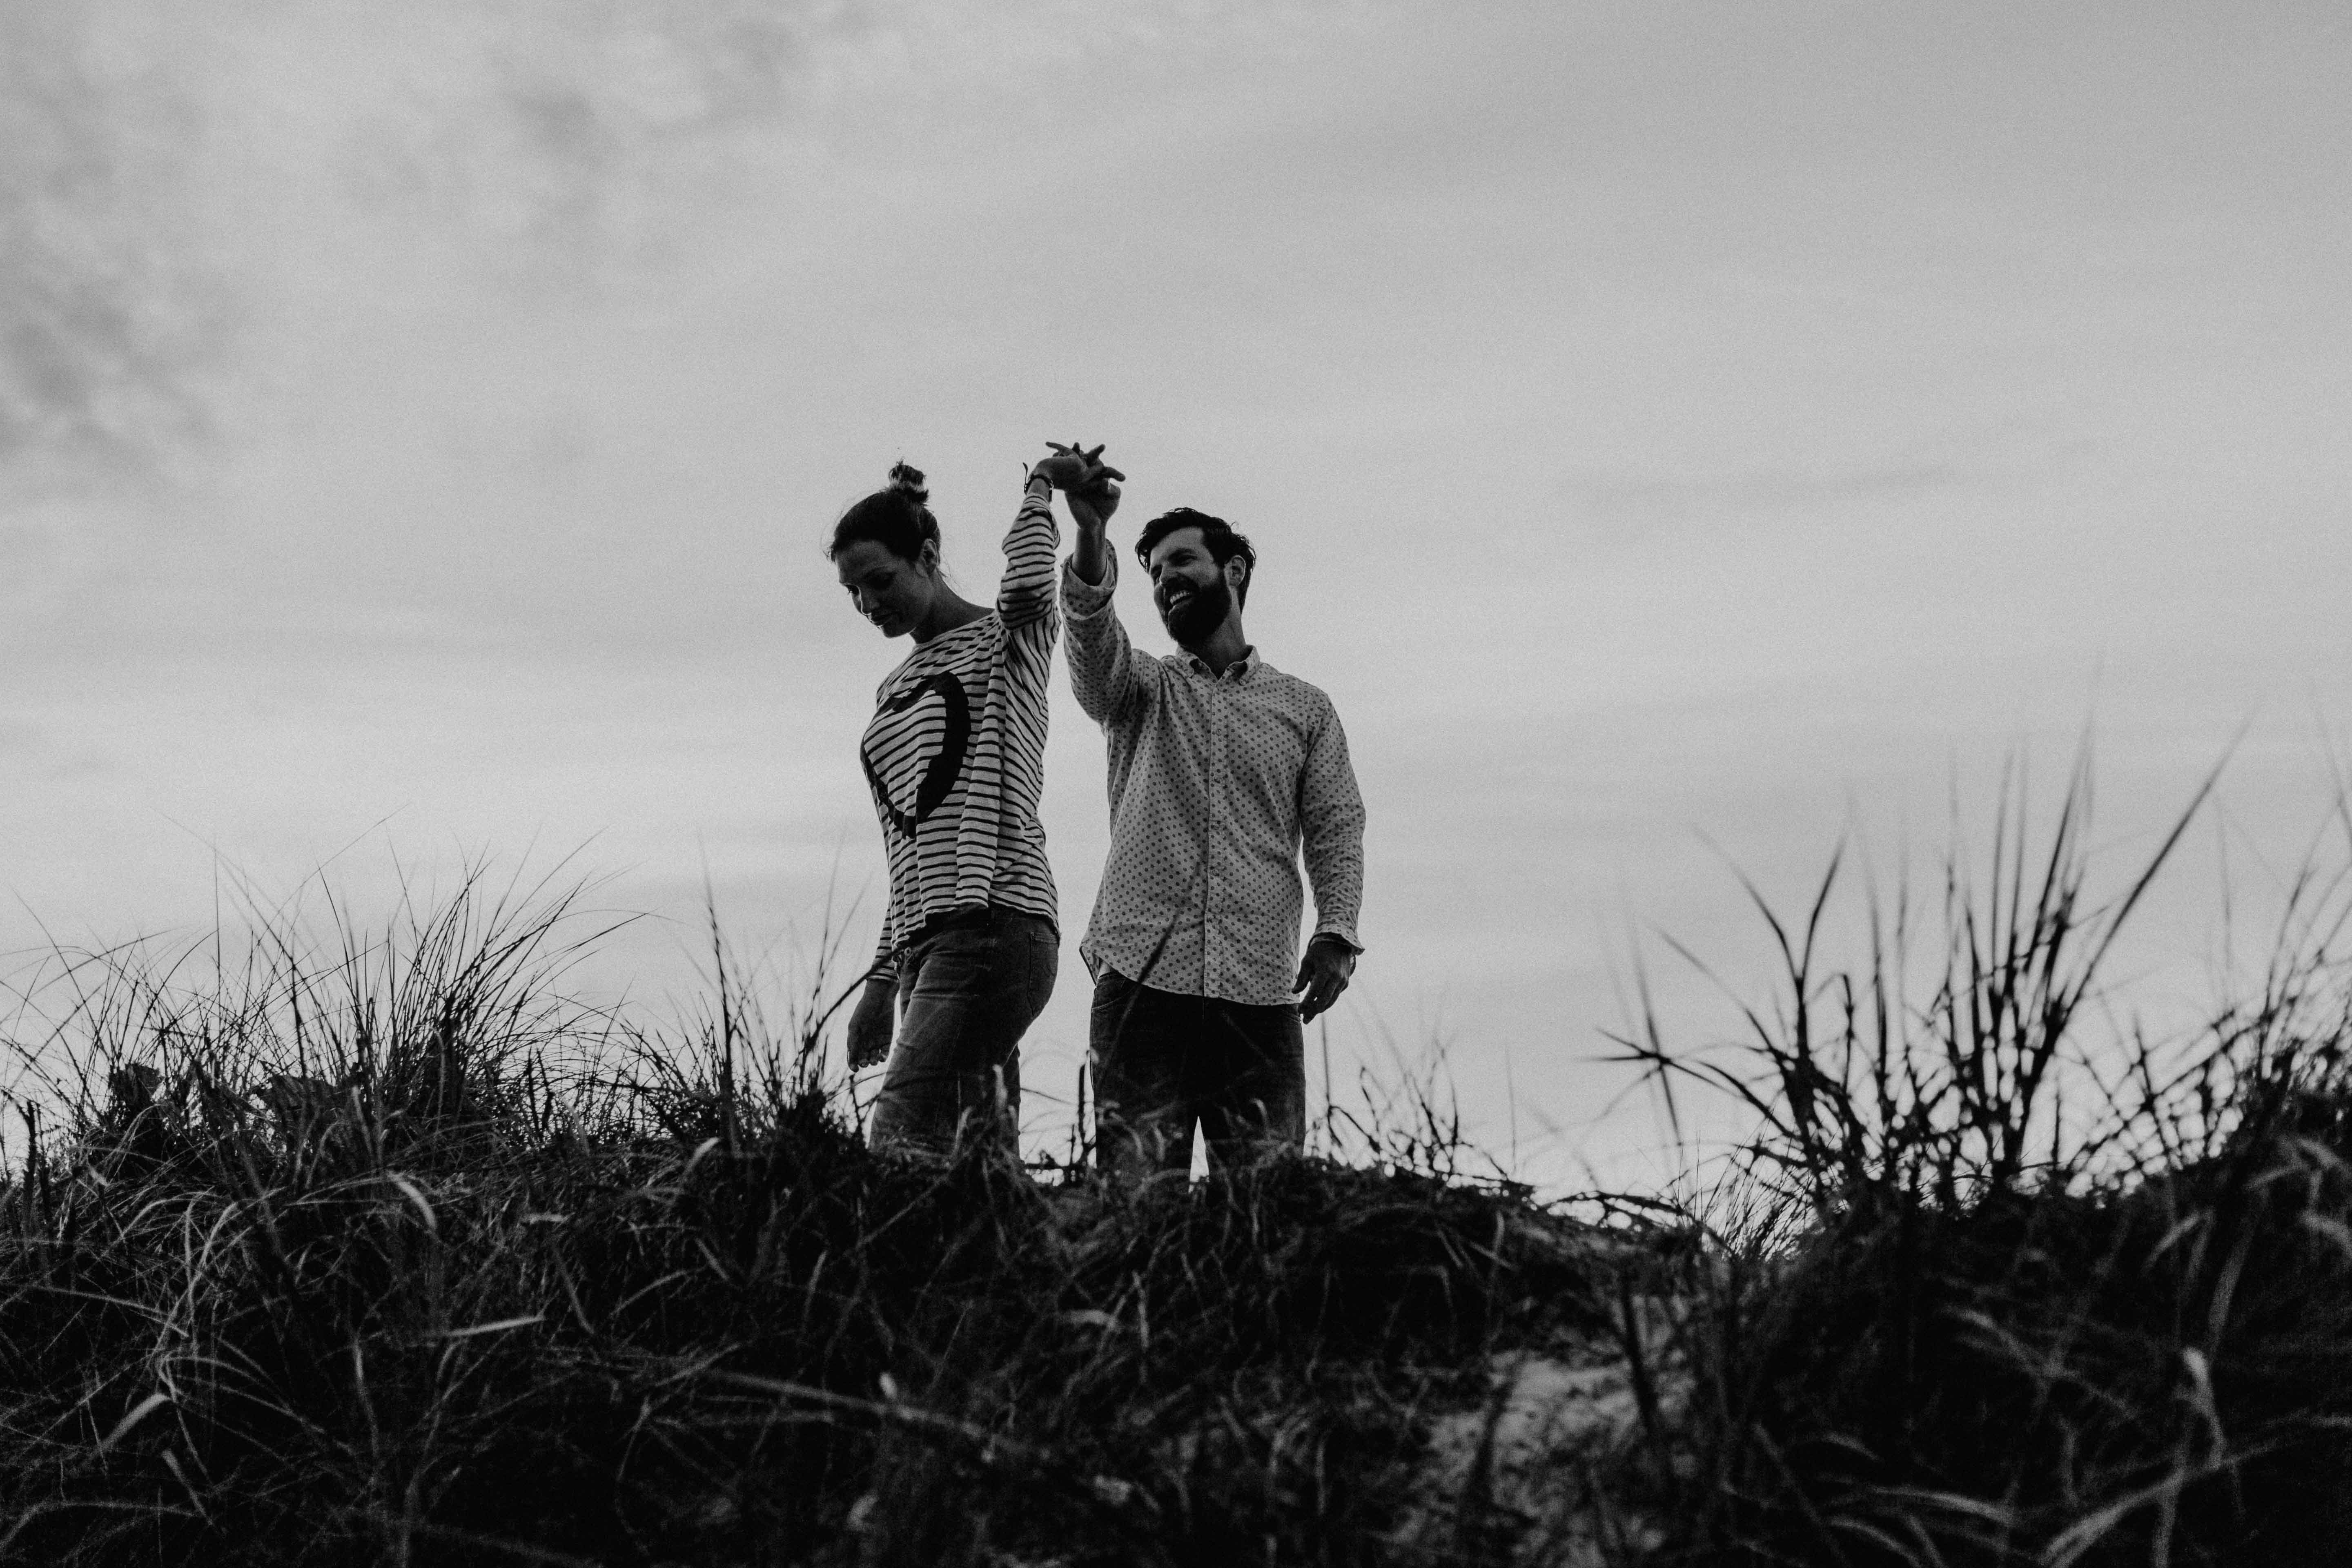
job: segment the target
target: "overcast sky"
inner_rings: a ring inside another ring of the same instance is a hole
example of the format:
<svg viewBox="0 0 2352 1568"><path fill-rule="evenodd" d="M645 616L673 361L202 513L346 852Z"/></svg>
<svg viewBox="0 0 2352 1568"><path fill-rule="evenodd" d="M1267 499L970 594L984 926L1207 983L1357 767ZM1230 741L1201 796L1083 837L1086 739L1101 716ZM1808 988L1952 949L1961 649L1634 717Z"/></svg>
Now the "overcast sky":
<svg viewBox="0 0 2352 1568"><path fill-rule="evenodd" d="M1488 1142L1610 1164L1656 1138L1639 1100L1596 1123L1623 1076L1598 1065L1634 931L1667 931L1758 986L1769 950L1727 863L1794 900L1857 822L1886 859L1941 851L1950 800L1984 824L2003 760L2025 752L2052 795L2079 736L2095 735L2102 851L2122 874L2242 731L2213 837L2236 836L2242 880L2292 860L2320 817L2352 710L2344 610L2352 573L2352 28L2332 5L2006 5L771 3L767 0L41 0L0 13L0 950L209 930L218 862L282 893L321 867L363 917L388 914L397 868L429 884L481 858L605 875L598 901L693 923L706 878L745 947L809 950L833 887L862 950L879 919L884 858L854 748L877 680L902 654L849 611L820 552L830 521L902 456L929 471L954 577L984 598L1027 460L1049 439L1103 441L1130 477L1125 526L1181 503L1233 519L1262 549L1248 630L1265 656L1334 696L1370 808L1365 961L1331 1034L1338 1071L1444 1037L1465 1108ZM1031 1085L1065 1094L1083 1042L1087 984L1076 951L1106 844L1101 742L1057 679L1045 818L1065 905L1062 986L1030 1039ZM614 940L583 984L683 993L691 932L656 921ZM2192 970L2218 900L2193 865L2160 929ZM1665 1005L1694 1043L1734 1021L1654 950ZM1146 647L1167 646L1132 581L1122 607Z"/></svg>

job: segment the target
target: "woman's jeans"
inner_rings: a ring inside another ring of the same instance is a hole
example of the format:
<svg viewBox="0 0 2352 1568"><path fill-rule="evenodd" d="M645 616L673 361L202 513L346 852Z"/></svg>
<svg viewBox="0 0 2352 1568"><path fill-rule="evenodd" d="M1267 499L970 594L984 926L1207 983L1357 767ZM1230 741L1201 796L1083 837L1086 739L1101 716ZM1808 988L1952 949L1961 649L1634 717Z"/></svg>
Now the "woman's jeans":
<svg viewBox="0 0 2352 1568"><path fill-rule="evenodd" d="M984 1137L1016 1153L1020 1091L1018 1044L1052 994L1058 964L1059 939L1053 923L1039 917L993 906L960 913L919 933L902 953L898 981L899 1028L868 1131L872 1148L939 1160L951 1156L959 1142Z"/></svg>
<svg viewBox="0 0 2352 1568"><path fill-rule="evenodd" d="M1205 1135L1212 1170L1249 1164L1299 1149L1305 1131L1303 1031L1297 1005L1254 1005L1157 990L1105 969L1097 984L1090 1021L1089 1046L1097 1103L1097 1157L1098 1170L1130 1180L1161 1173L1190 1173L1195 1122Z"/></svg>

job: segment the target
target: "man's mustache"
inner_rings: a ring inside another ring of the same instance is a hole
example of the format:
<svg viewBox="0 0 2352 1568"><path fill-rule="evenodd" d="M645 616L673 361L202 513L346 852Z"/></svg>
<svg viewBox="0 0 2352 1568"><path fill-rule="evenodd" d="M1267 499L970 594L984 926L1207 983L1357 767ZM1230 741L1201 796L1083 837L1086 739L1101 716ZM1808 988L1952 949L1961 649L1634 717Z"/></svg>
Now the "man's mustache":
<svg viewBox="0 0 2352 1568"><path fill-rule="evenodd" d="M1165 627L1181 640L1190 636L1204 634L1224 619L1232 604L1230 589L1220 580L1202 585L1186 584L1173 587L1163 584L1155 590L1155 603Z"/></svg>

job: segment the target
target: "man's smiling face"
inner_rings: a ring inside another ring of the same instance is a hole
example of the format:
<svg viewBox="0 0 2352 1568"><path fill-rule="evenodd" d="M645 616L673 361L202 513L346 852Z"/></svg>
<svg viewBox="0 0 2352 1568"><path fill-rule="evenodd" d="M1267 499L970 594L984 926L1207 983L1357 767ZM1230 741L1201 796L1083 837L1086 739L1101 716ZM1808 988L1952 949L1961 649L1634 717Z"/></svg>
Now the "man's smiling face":
<svg viewBox="0 0 2352 1568"><path fill-rule="evenodd" d="M1204 639L1224 622L1234 600L1229 573L1244 570L1236 560L1221 568L1207 549L1201 528L1186 527L1171 532L1153 546L1146 562L1154 584L1153 599L1165 626L1180 645L1190 646Z"/></svg>

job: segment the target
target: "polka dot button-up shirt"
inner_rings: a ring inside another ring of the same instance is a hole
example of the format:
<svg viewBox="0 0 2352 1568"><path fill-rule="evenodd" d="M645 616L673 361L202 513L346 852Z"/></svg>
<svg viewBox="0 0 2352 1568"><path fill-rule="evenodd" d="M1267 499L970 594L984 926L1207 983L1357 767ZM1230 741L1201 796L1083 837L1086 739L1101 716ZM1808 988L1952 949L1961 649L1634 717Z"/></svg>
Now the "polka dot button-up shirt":
<svg viewBox="0 0 2352 1568"><path fill-rule="evenodd" d="M1103 726L1108 742L1112 844L1081 953L1097 979L1107 970L1159 989L1257 1005L1294 1003L1303 900L1300 855L1317 900L1316 933L1332 933L1357 950L1365 815L1337 710L1320 689L1249 656L1223 673L1185 653L1160 658L1134 649L1111 605L1118 573L1114 557L1100 584L1086 584L1065 561L1061 589L1072 682L1081 708Z"/></svg>

